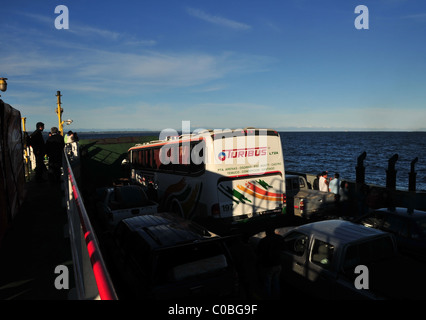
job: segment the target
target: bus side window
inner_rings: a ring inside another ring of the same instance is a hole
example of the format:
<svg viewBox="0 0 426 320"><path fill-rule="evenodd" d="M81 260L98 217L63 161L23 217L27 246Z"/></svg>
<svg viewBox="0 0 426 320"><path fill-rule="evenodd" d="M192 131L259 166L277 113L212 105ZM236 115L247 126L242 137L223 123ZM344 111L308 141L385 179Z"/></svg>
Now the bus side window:
<svg viewBox="0 0 426 320"><path fill-rule="evenodd" d="M144 166L145 157L145 153L142 149L140 152L139 150L139 154L140 160L139 164L141 168L144 168L145 164Z"/></svg>
<svg viewBox="0 0 426 320"><path fill-rule="evenodd" d="M205 162L204 161L204 148L205 144L204 141L200 142L191 144L190 168L190 172L193 173L197 173L203 170Z"/></svg>
<svg viewBox="0 0 426 320"><path fill-rule="evenodd" d="M150 168L150 156L149 152L150 150L148 149L146 150L144 150L144 168Z"/></svg>
<svg viewBox="0 0 426 320"><path fill-rule="evenodd" d="M136 162L138 168L143 168L143 151L139 150L140 151L137 151Z"/></svg>
<svg viewBox="0 0 426 320"><path fill-rule="evenodd" d="M156 148L154 149L153 150L153 168L160 168L161 163L160 160L160 148Z"/></svg>
<svg viewBox="0 0 426 320"><path fill-rule="evenodd" d="M129 156L131 160L131 164L134 166L135 166L137 158L137 152L133 150L134 151L130 151Z"/></svg>
<svg viewBox="0 0 426 320"><path fill-rule="evenodd" d="M181 153L181 161L180 163L185 167L189 166L190 162L190 145L185 145L180 147Z"/></svg>
<svg viewBox="0 0 426 320"><path fill-rule="evenodd" d="M178 151L178 164L176 164L175 169L175 171L181 172L185 173L189 171L189 146L187 145L180 145Z"/></svg>
<svg viewBox="0 0 426 320"><path fill-rule="evenodd" d="M170 168L170 163L166 164L165 163L170 160L171 149L161 148L159 150L158 156L159 154L159 158L158 160L160 164L159 165L159 170L166 171L172 170Z"/></svg>
<svg viewBox="0 0 426 320"><path fill-rule="evenodd" d="M150 152L150 165L152 166L150 166L152 169L156 169L156 164L154 156L154 149L151 149Z"/></svg>

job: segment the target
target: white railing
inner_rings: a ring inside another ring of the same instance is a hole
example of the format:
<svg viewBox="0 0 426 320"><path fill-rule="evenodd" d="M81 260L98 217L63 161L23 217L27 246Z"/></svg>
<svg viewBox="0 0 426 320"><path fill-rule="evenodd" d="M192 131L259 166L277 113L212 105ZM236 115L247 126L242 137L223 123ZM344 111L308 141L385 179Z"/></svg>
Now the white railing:
<svg viewBox="0 0 426 320"><path fill-rule="evenodd" d="M78 300L118 300L117 296L102 256L96 235L88 217L75 177L68 158L67 152L65 152L63 163L65 196L68 218L69 231L75 278L76 294Z"/></svg>

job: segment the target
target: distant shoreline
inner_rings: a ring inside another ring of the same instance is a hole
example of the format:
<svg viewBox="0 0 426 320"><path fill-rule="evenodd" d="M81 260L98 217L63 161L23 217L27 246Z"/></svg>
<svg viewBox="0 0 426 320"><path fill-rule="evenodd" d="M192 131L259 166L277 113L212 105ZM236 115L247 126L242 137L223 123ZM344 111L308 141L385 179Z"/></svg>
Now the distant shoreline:
<svg viewBox="0 0 426 320"><path fill-rule="evenodd" d="M373 130L375 129L367 130L347 130L339 129L333 130L311 129L302 129L298 130L294 129L289 129L283 130L270 128L279 132L299 132L304 133L311 132L315 132L328 133L326 132L334 133L339 132L352 133L350 132L359 133L369 133L367 132L378 133L382 132L385 133L421 133L426 132L426 129L412 130L379 130L381 129ZM75 132L87 134L115 134L113 133L122 134L127 134L134 133L138 134L143 133L158 133L163 130L102 130L76 129L70 129L68 130L64 130L64 132L72 131ZM240 128L217 128L215 129L207 129L210 130L224 130L229 129L234 130ZM200 128L195 128L191 131L193 131ZM182 132L179 130L175 130L178 132ZM173 128L167 128L174 130Z"/></svg>

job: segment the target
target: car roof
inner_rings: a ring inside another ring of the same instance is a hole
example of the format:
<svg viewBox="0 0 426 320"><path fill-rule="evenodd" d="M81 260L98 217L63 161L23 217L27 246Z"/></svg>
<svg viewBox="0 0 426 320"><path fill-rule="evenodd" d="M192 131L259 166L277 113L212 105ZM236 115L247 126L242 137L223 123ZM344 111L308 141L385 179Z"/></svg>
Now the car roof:
<svg viewBox="0 0 426 320"><path fill-rule="evenodd" d="M285 177L288 178L299 178L300 176L299 175L291 174L286 174Z"/></svg>
<svg viewBox="0 0 426 320"><path fill-rule="evenodd" d="M314 235L318 239L334 245L345 245L349 243L361 241L367 239L381 236L386 233L380 230L370 228L344 220L327 220L323 221L315 222L300 226L294 229L302 232L306 234Z"/></svg>
<svg viewBox="0 0 426 320"><path fill-rule="evenodd" d="M422 219L426 218L426 211L416 210L412 210L411 212L406 208L398 207L394 207L396 208L383 208L377 209L373 212L382 212L382 213L395 215L409 218L415 220Z"/></svg>
<svg viewBox="0 0 426 320"><path fill-rule="evenodd" d="M170 214L160 213L161 214L136 216L122 220L122 221L131 231L136 233L147 242L152 249L156 249L165 248L187 243L191 243L197 241L201 241L214 238L219 238L215 234L210 232L206 229L195 223L189 220L181 219Z"/></svg>

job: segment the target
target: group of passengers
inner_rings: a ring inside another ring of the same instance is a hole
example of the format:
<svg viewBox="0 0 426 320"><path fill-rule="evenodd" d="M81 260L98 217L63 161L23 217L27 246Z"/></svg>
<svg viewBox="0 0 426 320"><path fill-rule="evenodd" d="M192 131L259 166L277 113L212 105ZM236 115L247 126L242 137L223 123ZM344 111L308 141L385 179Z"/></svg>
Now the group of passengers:
<svg viewBox="0 0 426 320"><path fill-rule="evenodd" d="M42 132L44 131L45 126L43 122L38 122L36 125L36 129L32 134L28 136L27 145L32 147L36 162L35 175L36 182L42 182L46 180L43 177L47 172L49 181L55 183L60 182L61 169L62 165L62 156L64 148L66 144L74 142L76 134L70 131L63 137L57 127L52 127L49 133L49 136L45 143ZM48 170L46 167L44 161L46 155L48 158Z"/></svg>
<svg viewBox="0 0 426 320"><path fill-rule="evenodd" d="M331 192L335 194L335 198L336 202L343 201L347 200L348 186L349 186L348 182L341 180L339 173L335 173L333 178L328 179L328 171L323 171L322 173L318 174L316 179L314 181L313 188L320 191L325 192Z"/></svg>

